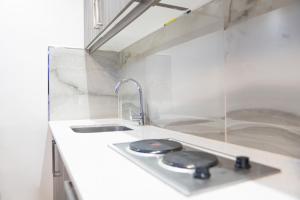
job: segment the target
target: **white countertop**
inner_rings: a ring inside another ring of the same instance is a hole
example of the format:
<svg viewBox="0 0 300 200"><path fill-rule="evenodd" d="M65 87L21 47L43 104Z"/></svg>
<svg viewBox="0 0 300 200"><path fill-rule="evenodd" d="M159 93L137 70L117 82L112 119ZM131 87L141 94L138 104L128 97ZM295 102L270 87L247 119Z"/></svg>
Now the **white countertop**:
<svg viewBox="0 0 300 200"><path fill-rule="evenodd" d="M49 125L67 170L81 200L119 199L141 200L170 199L174 200L191 199L204 200L211 199L216 200L220 199L241 200L260 199L285 200L300 199L300 161L295 159L284 156L230 144L163 129L152 126L137 126L130 122L116 119L105 119L101 120L51 121ZM255 180L218 188L187 197L178 192L121 155L108 147L109 144L116 143L133 141L147 138L172 138L235 156L240 155L247 155L254 161L272 166L281 170L281 172L277 174ZM95 125L98 124L123 124L136 130L125 132L87 133L75 133L68 127L73 126Z"/></svg>

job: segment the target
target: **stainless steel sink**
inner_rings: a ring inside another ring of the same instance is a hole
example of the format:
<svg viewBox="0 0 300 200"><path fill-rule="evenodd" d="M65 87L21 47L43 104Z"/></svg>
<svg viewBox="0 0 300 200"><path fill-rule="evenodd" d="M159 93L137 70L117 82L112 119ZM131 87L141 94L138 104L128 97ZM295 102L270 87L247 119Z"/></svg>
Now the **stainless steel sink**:
<svg viewBox="0 0 300 200"><path fill-rule="evenodd" d="M117 125L101 125L103 126L98 126L80 127L71 127L72 130L76 133L88 133L105 132L124 131L127 131L134 130L125 126Z"/></svg>

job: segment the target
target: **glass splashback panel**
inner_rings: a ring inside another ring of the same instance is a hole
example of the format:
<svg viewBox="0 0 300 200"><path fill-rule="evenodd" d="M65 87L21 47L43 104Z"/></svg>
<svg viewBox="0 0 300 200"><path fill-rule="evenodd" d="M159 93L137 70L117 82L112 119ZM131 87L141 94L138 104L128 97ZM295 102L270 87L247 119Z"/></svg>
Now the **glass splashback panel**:
<svg viewBox="0 0 300 200"><path fill-rule="evenodd" d="M300 81L299 76L300 54L300 20L300 1L268 1L246 1L234 0L230 1L216 0L179 19L171 25L144 38L122 52L122 67L121 76L124 78L133 77L141 83L145 92L147 119L150 124L165 128L216 140L259 149L300 158L300 97ZM130 112L138 112L138 99L137 94L131 86L127 86L120 98L122 111L119 116L130 119Z"/></svg>

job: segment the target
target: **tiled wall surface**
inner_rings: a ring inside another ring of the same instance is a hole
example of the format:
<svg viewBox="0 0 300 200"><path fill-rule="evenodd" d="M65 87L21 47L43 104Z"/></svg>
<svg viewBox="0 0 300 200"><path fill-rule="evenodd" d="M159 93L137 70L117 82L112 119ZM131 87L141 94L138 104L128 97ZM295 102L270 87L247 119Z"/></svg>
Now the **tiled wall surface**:
<svg viewBox="0 0 300 200"><path fill-rule="evenodd" d="M76 119L99 118L117 117L117 98L114 93L113 89L118 79L118 71L117 54L108 52L97 52L97 54L92 56L86 54L84 50L80 49L61 48L49 47L49 120L67 120Z"/></svg>

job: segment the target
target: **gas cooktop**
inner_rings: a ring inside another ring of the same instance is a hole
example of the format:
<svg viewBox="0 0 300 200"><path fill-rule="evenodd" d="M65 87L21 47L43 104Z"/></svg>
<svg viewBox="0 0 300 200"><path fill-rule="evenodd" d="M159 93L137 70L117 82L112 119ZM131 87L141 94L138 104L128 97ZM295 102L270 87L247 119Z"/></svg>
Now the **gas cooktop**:
<svg viewBox="0 0 300 200"><path fill-rule="evenodd" d="M279 170L259 163L251 162L249 158L245 156L240 156L236 157L224 154L207 149L199 147L179 141L171 139L149 139L145 140L141 140L129 143L119 143L110 145L110 147L141 167L164 182L185 195L190 195L205 190L249 180L273 174L279 172Z"/></svg>

